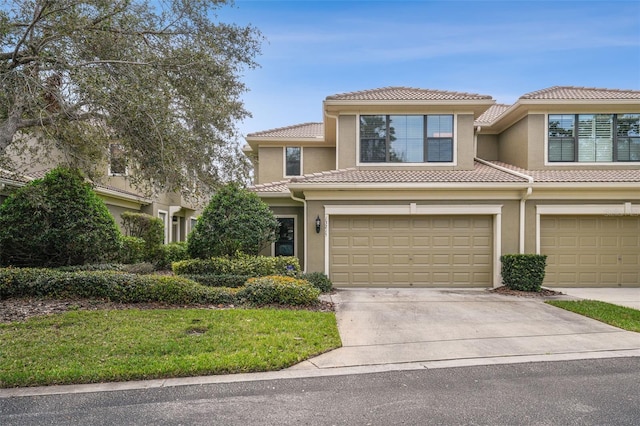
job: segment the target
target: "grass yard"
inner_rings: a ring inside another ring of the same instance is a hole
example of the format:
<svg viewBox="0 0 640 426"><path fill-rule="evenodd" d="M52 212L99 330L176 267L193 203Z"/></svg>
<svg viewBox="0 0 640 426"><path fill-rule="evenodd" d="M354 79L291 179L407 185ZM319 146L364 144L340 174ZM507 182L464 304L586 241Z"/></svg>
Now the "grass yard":
<svg viewBox="0 0 640 426"><path fill-rule="evenodd" d="M104 382L277 370L288 367L313 356L341 346L334 314L330 312L320 312L301 310L253 309L208 310L204 309L168 309L146 310L129 309L125 310L75 311L0 325L0 387L7 387Z"/></svg>
<svg viewBox="0 0 640 426"><path fill-rule="evenodd" d="M592 318L616 327L630 331L640 332L640 310L630 308L599 301L591 300L568 301L557 300L553 301L546 301L545 303Z"/></svg>

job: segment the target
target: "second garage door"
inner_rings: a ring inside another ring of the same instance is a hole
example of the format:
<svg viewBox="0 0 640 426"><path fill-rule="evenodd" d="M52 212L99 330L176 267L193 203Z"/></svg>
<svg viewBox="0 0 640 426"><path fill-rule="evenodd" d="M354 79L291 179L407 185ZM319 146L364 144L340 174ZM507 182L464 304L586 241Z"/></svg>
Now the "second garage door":
<svg viewBox="0 0 640 426"><path fill-rule="evenodd" d="M541 216L541 231L540 252L548 256L544 285L564 287L597 287L640 286L640 218L633 216Z"/></svg>
<svg viewBox="0 0 640 426"><path fill-rule="evenodd" d="M492 241L493 229L491 216L331 216L329 241L330 277L336 287L422 287L490 287L492 276Z"/></svg>

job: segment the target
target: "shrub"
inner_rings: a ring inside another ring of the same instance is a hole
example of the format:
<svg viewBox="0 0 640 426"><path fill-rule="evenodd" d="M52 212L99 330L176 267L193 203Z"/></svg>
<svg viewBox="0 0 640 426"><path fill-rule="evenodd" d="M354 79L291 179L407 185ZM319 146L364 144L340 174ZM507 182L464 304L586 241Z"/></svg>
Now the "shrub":
<svg viewBox="0 0 640 426"><path fill-rule="evenodd" d="M545 275L546 259L547 255L523 254L510 254L501 256L502 268L502 276L503 284L511 289L524 291L539 292Z"/></svg>
<svg viewBox="0 0 640 426"><path fill-rule="evenodd" d="M235 288L243 286L251 276L247 275L232 275L226 274L222 275L208 274L203 275L180 275L183 277L194 281L209 287L224 287Z"/></svg>
<svg viewBox="0 0 640 426"><path fill-rule="evenodd" d="M173 262L183 261L189 259L186 242L173 242L168 244L159 246L157 256L152 261L158 269L170 269Z"/></svg>
<svg viewBox="0 0 640 426"><path fill-rule="evenodd" d="M301 271L298 259L294 257L249 256L240 254L236 258L222 257L217 257L205 260L199 259L191 259L175 263L171 266L175 274L182 275L245 275L253 277L272 275L295 275Z"/></svg>
<svg viewBox="0 0 640 426"><path fill-rule="evenodd" d="M322 293L326 293L332 291L333 285L331 281L326 274L319 272L311 272L313 273L308 273L300 275L300 278L305 280L312 284L315 288L319 289Z"/></svg>
<svg viewBox="0 0 640 426"><path fill-rule="evenodd" d="M190 304L195 303L206 304L235 303L237 289L206 287L183 277L147 275L139 275L113 271L89 271L67 272L56 270L37 268L2 268L0 272L0 298L21 297L68 297L97 298L124 303L158 302L176 304Z"/></svg>
<svg viewBox="0 0 640 426"><path fill-rule="evenodd" d="M164 238L164 225L161 219L147 214L136 212L127 211L121 214L122 224L124 231L127 236L140 238L144 241L142 253L142 257L138 261L144 260L149 261L155 261L163 244Z"/></svg>
<svg viewBox="0 0 640 426"><path fill-rule="evenodd" d="M295 306L304 305L309 305L317 302L320 291L314 287L307 281L286 276L268 276L264 277L251 278L238 293L238 297L242 300L255 305L264 305L275 304Z"/></svg>
<svg viewBox="0 0 640 426"><path fill-rule="evenodd" d="M139 262L139 263L123 265L122 271L134 274L150 274L154 272L156 268L153 264L146 262Z"/></svg>
<svg viewBox="0 0 640 426"><path fill-rule="evenodd" d="M121 236L121 244L119 258L120 262L124 264L132 264L140 262L144 260L145 256L145 251L146 243L142 238L130 236Z"/></svg>
<svg viewBox="0 0 640 426"><path fill-rule="evenodd" d="M219 189L205 209L188 238L187 247L189 255L193 258L207 259L216 256L231 256L239 252L256 255L268 244L275 241L278 222L269 208L256 194L241 187L237 184L231 183Z"/></svg>
<svg viewBox="0 0 640 426"><path fill-rule="evenodd" d="M42 179L34 180L12 194L0 207L0 265L27 266L47 266L51 267L110 261L117 258L120 246L120 233L114 220L104 203L84 180L79 171L63 168L55 168Z"/></svg>

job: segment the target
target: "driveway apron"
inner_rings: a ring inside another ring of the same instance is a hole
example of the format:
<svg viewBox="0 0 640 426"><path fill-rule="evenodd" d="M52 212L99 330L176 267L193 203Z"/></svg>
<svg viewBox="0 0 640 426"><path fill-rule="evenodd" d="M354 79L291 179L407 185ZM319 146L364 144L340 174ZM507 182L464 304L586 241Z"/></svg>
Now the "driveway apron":
<svg viewBox="0 0 640 426"><path fill-rule="evenodd" d="M563 354L589 354L604 351L614 356L617 351L640 350L640 333L629 332L546 304L541 299L499 295L483 289L340 289L331 298L336 304L336 315L343 347L308 360L307 366L319 369L449 360L466 360L480 358L541 356Z"/></svg>

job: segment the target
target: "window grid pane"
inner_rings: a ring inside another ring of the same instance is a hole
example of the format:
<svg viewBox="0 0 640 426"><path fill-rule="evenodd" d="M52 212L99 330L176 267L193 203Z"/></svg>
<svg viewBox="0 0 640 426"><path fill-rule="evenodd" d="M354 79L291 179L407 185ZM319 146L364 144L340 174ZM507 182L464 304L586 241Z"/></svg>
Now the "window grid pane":
<svg viewBox="0 0 640 426"><path fill-rule="evenodd" d="M301 175L301 147L286 147L286 176L297 176Z"/></svg>

